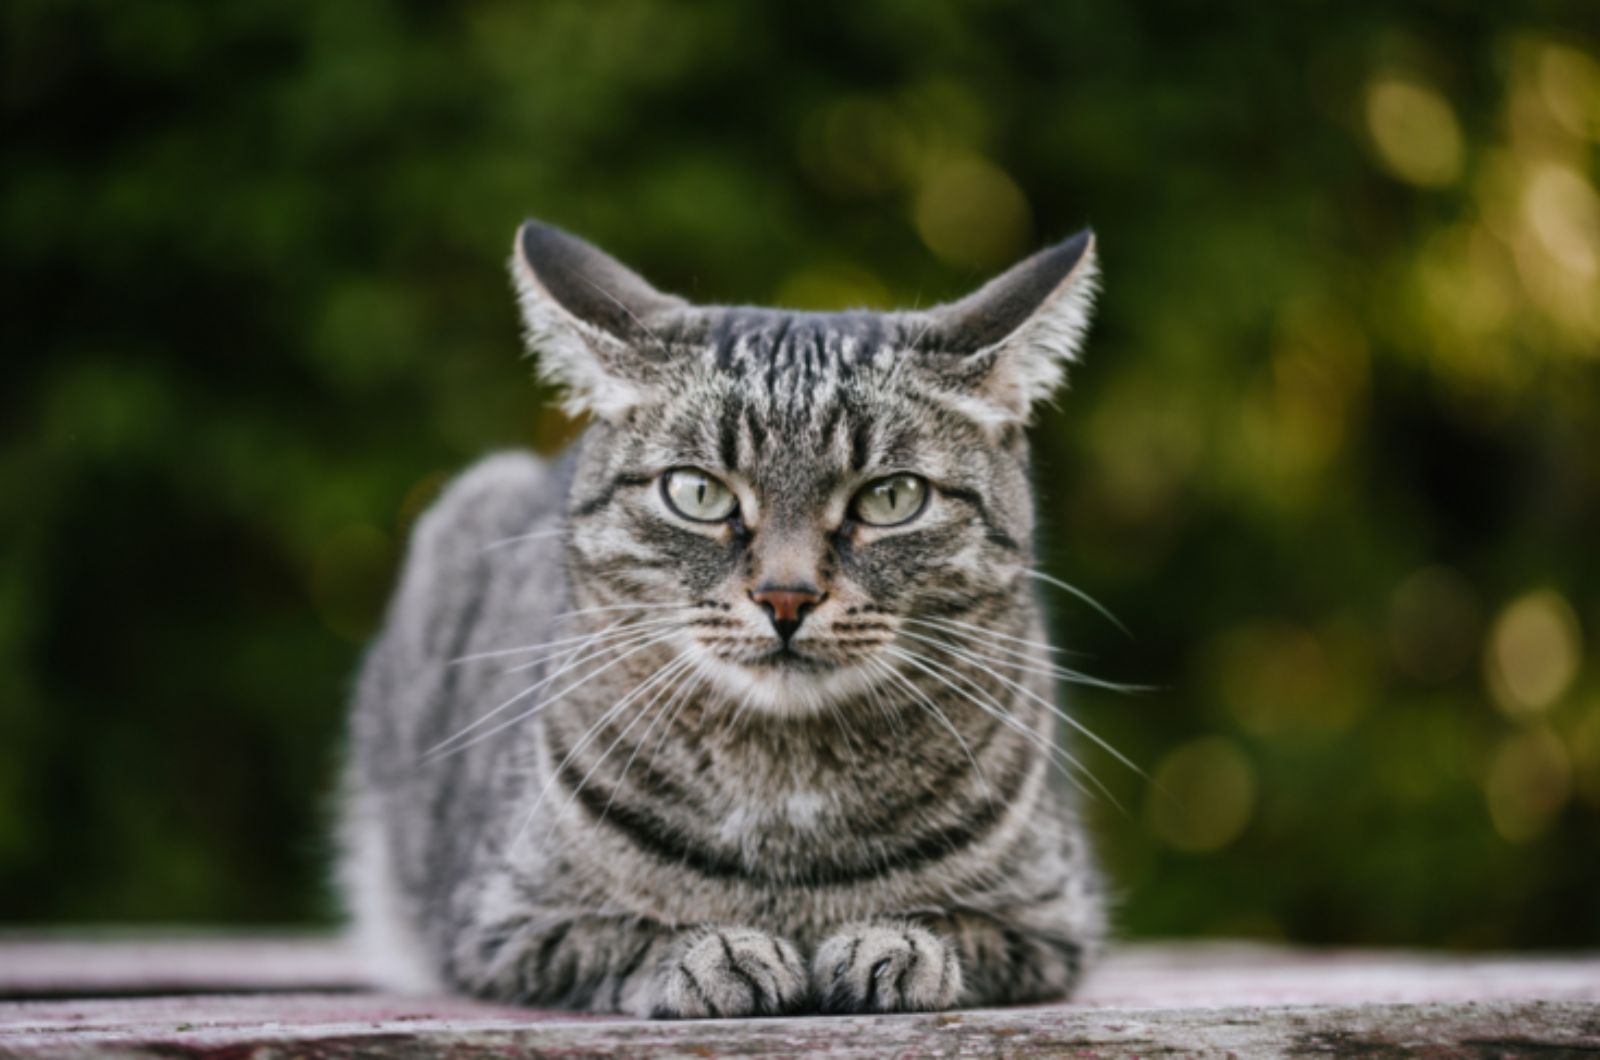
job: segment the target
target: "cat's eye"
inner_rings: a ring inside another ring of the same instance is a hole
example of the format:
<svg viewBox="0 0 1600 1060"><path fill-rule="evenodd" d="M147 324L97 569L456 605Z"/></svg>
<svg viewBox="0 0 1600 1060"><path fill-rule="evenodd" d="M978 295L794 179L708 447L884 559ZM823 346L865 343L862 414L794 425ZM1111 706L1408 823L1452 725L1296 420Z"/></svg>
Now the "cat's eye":
<svg viewBox="0 0 1600 1060"><path fill-rule="evenodd" d="M733 514L737 507L737 498L723 482L705 472L695 468L679 468L667 472L662 478L662 493L669 506L678 514L689 520L701 522L720 522Z"/></svg>
<svg viewBox="0 0 1600 1060"><path fill-rule="evenodd" d="M909 474L896 474L869 483L856 494L851 505L852 515L861 522L873 526L887 527L905 523L920 513L926 501L928 490L926 481L918 476Z"/></svg>

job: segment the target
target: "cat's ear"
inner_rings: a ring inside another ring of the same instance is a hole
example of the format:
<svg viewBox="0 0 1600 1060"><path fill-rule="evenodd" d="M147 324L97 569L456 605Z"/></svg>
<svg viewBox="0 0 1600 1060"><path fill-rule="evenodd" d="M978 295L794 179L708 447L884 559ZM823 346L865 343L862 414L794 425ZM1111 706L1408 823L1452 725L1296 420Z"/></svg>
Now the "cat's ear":
<svg viewBox="0 0 1600 1060"><path fill-rule="evenodd" d="M529 352L538 358L540 375L564 389L564 407L573 414L589 412L613 421L641 402L666 362L667 353L651 328L687 306L683 300L657 291L635 273L590 244L552 226L529 219L520 227L515 240L511 264Z"/></svg>
<svg viewBox="0 0 1600 1060"><path fill-rule="evenodd" d="M965 298L927 311L926 337L918 344L943 384L955 391L971 414L993 426L1026 421L1034 405L1052 394L1063 383L1067 366L1076 359L1089 326L1098 277L1094 234L1087 229L1021 262Z"/></svg>

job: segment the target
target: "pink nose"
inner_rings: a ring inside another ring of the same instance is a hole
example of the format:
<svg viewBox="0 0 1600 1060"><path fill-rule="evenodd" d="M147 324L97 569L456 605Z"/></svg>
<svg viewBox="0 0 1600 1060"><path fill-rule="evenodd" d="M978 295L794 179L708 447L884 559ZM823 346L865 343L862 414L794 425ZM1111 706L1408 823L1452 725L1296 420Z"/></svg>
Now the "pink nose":
<svg viewBox="0 0 1600 1060"><path fill-rule="evenodd" d="M807 586L794 587L765 587L750 594L752 600L765 609L780 638L787 642L798 629L807 614L825 599L825 594Z"/></svg>

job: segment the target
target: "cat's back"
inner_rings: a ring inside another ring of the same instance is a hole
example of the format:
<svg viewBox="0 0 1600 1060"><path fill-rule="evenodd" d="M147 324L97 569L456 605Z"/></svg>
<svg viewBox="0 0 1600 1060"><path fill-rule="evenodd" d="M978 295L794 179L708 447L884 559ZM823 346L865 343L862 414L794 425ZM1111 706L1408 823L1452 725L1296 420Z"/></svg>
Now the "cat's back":
<svg viewBox="0 0 1600 1060"><path fill-rule="evenodd" d="M401 597L389 621L423 617L436 627L434 636L462 633L461 618L485 597L490 581L518 571L523 575L550 574L553 588L558 582L567 458L549 462L525 451L503 451L483 458L453 479L416 523L406 563L407 580L420 583L401 585ZM426 597L425 601L403 599L407 592Z"/></svg>
<svg viewBox="0 0 1600 1060"><path fill-rule="evenodd" d="M382 627L365 660L353 711L345 797L342 801L340 877L358 944L393 988L436 989L413 926L422 910L445 896L447 881L464 872L474 837L489 818L482 793L464 782L469 764L491 745L429 765L429 750L468 725L500 669L460 665L470 655L545 640L567 595L561 560L568 461L546 461L521 450L489 455L455 477L417 521L411 535L401 580ZM430 809L446 791L454 791L439 813ZM412 827L393 828L395 821L412 821Z"/></svg>
<svg viewBox="0 0 1600 1060"><path fill-rule="evenodd" d="M543 640L567 596L561 558L568 457L549 462L524 451L506 451L482 459L452 480L414 525L400 582L380 633L369 653L358 694L353 752L375 780L393 770L410 772L430 742L461 718L465 704L480 690L469 687L484 669L459 665L465 655Z"/></svg>

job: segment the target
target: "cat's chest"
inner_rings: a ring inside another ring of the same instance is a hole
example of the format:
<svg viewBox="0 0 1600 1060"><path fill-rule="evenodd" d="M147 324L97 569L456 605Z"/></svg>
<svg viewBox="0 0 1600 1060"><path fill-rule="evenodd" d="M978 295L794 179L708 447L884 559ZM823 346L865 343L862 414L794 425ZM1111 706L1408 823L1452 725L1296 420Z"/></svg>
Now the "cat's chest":
<svg viewBox="0 0 1600 1060"><path fill-rule="evenodd" d="M774 746L717 748L704 760L710 767L702 777L707 781L710 797L701 802L701 833L723 845L742 848L810 846L828 842L851 829L852 809L866 795L862 787L885 781L864 763L849 764L837 760L837 756L819 753L817 747L792 744Z"/></svg>
<svg viewBox="0 0 1600 1060"><path fill-rule="evenodd" d="M768 838L778 834L813 835L826 828L834 827L835 800L822 791L811 787L794 787L773 791L747 792L727 799L722 812L711 824L719 839L725 844L742 846L754 839Z"/></svg>

